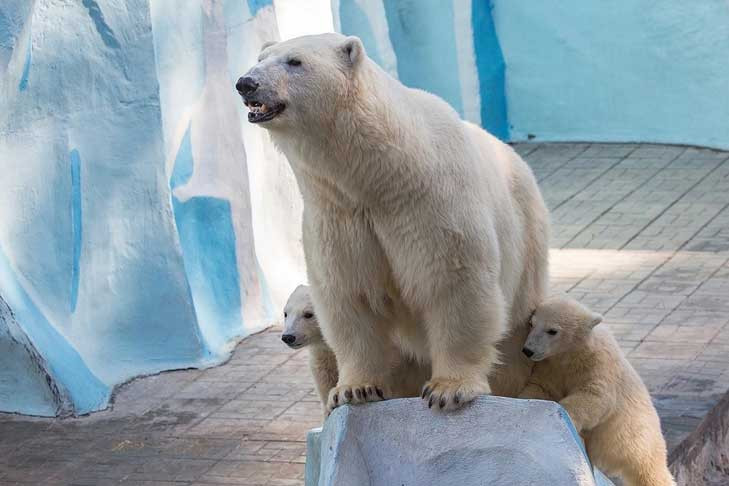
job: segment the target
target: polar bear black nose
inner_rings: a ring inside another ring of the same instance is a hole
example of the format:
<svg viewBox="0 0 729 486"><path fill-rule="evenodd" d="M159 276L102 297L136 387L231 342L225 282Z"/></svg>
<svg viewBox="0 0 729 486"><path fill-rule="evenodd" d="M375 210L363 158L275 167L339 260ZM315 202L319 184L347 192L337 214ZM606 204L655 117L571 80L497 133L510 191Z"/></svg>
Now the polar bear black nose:
<svg viewBox="0 0 729 486"><path fill-rule="evenodd" d="M289 345L293 344L296 340L296 337L293 335L288 334L284 334L281 339L285 344Z"/></svg>
<svg viewBox="0 0 729 486"><path fill-rule="evenodd" d="M239 78L236 84L236 88L239 93L243 95L249 95L255 92L259 85L254 79L248 76Z"/></svg>
<svg viewBox="0 0 729 486"><path fill-rule="evenodd" d="M528 348L526 347L525 346L522 350L523 353L528 357L529 357L533 356L534 352Z"/></svg>

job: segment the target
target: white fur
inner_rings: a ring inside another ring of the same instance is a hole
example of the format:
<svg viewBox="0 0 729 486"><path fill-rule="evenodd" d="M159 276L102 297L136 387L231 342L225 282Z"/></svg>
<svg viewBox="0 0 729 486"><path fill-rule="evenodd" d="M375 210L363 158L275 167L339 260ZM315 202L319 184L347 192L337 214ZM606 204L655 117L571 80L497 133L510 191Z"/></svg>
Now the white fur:
<svg viewBox="0 0 729 486"><path fill-rule="evenodd" d="M327 34L297 38L271 46L262 52L259 63L246 74L259 81L258 100L269 106L284 102L287 108L277 117L263 124L292 166L304 199L303 240L312 295L323 335L336 354L339 370L339 384L330 393L329 407L358 400L355 391L376 386L391 394L393 370L405 354L432 368L432 376L423 393L436 408L452 409L480 394L491 392L516 396L530 372L530 362L520 355L528 317L543 297L547 278L548 216L531 170L512 149L473 124L463 122L449 105L432 94L403 86L368 58L358 38ZM505 365L493 370L500 357L495 345L506 338L499 348ZM294 69L286 63L293 56L302 63Z"/></svg>
<svg viewBox="0 0 729 486"><path fill-rule="evenodd" d="M524 348L534 352L532 358L538 360L527 386L519 397L557 400L568 412L578 432L583 436L590 460L605 473L622 477L624 486L671 486L675 484L666 464L666 445L661 432L659 419L646 387L625 357L608 329L597 326L602 318L567 296L553 296L538 307L532 319L533 326ZM548 330L556 331L556 334L547 334Z"/></svg>

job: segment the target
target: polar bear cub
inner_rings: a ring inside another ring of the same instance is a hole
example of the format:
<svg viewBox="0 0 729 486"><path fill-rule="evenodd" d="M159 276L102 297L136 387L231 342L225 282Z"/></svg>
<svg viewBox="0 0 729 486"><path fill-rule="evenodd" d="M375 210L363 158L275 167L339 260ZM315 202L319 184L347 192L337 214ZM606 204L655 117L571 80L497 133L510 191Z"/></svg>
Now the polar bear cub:
<svg viewBox="0 0 729 486"><path fill-rule="evenodd" d="M325 405L330 390L336 386L338 379L338 372L336 358L333 352L323 339L310 297L308 287L304 285L299 285L290 296L284 308L284 328L281 338L286 345L293 349L308 347L309 351L309 365L321 403Z"/></svg>
<svg viewBox="0 0 729 486"><path fill-rule="evenodd" d="M325 414L327 414L326 404L330 390L336 386L339 376L336 357L334 353L324 340L319 325L312 301L309 287L305 285L299 285L290 296L284 308L284 327L281 338L286 345L293 349L299 349L307 347L309 351L309 365ZM411 359L403 359L393 371L393 388L392 392L394 397L412 397L417 396L428 377L429 369ZM378 388L364 390L373 400L384 399L383 391Z"/></svg>
<svg viewBox="0 0 729 486"><path fill-rule="evenodd" d="M595 328L602 320L602 316L593 312L565 294L548 298L538 306L531 320L531 329L522 352L536 363L531 376L519 398L538 398L558 401L566 410L584 441L590 459L599 468L608 474L621 476L626 486L667 486L675 484L667 465L667 454L658 416L645 386L620 349L612 334L605 327Z"/></svg>

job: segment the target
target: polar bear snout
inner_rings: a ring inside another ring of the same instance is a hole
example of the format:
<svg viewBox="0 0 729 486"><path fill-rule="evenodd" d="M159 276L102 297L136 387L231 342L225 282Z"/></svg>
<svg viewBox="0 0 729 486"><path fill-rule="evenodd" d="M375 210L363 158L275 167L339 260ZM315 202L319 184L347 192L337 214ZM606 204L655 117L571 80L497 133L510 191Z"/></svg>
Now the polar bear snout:
<svg viewBox="0 0 729 486"><path fill-rule="evenodd" d="M282 342L286 344L289 348L294 349L298 349L306 346L309 342L308 338L304 335L298 334L290 334L284 333L281 337Z"/></svg>
<svg viewBox="0 0 729 486"><path fill-rule="evenodd" d="M250 76L243 76L238 79L236 84L236 88L239 93L243 96L248 96L254 93L258 88L261 85Z"/></svg>
<svg viewBox="0 0 729 486"><path fill-rule="evenodd" d="M254 68L239 78L235 86L237 91L242 98L245 105L249 110L248 119L249 123L259 123L271 121L283 112L286 106L283 102L279 101L274 91L265 79L265 75L261 80L260 72Z"/></svg>
<svg viewBox="0 0 729 486"><path fill-rule="evenodd" d="M296 336L289 334L283 334L281 338L284 343L290 346L294 344L296 341Z"/></svg>
<svg viewBox="0 0 729 486"><path fill-rule="evenodd" d="M527 347L523 347L522 351L525 356L526 354L526 357L530 358L534 355L534 351L531 350Z"/></svg>

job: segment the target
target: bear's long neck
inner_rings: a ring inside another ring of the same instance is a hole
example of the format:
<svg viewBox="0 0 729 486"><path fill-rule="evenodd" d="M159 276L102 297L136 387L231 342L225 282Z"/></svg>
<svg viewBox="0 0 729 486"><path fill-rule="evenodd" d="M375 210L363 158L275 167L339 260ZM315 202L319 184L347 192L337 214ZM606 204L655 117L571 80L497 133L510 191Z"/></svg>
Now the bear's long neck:
<svg viewBox="0 0 729 486"><path fill-rule="evenodd" d="M332 204L354 207L371 207L376 204L391 205L393 198L413 197L421 187L417 164L410 160L416 152L406 145L417 141L420 136L411 116L400 109L404 104L400 98L407 95L405 87L391 77L369 59L365 59L353 81L349 96L338 107L335 117L323 126L297 133L277 143L288 157L306 201L307 192L312 192L320 200L323 194Z"/></svg>

